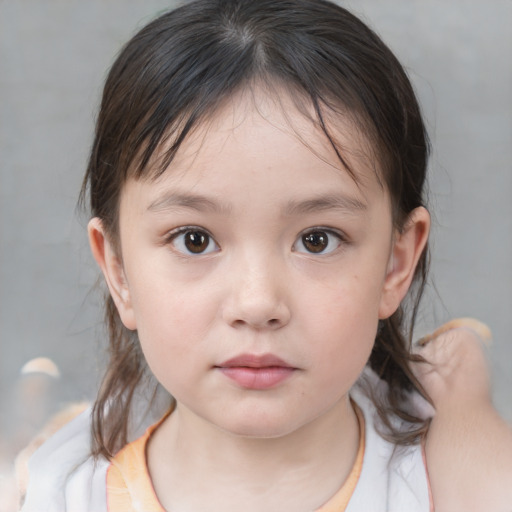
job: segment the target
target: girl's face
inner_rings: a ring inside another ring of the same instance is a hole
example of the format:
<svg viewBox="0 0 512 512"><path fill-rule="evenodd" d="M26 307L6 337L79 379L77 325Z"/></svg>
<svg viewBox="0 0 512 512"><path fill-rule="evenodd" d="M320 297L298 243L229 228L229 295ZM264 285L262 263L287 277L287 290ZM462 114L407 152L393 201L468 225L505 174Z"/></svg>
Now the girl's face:
<svg viewBox="0 0 512 512"><path fill-rule="evenodd" d="M90 227L91 241L126 327L137 330L147 362L159 382L177 399L178 408L211 425L243 436L274 437L291 433L339 407L346 407L348 392L367 363L374 341L378 320L392 314L404 296L428 231L428 218L397 236L392 227L390 198L362 153L366 143L348 123L337 122L335 134L357 177L357 183L342 166L323 135L283 97L276 103L264 95L240 97L221 110L212 122L197 131L183 145L171 167L157 181L129 180L123 189L120 205L120 263L103 235L100 221L93 220Z"/></svg>

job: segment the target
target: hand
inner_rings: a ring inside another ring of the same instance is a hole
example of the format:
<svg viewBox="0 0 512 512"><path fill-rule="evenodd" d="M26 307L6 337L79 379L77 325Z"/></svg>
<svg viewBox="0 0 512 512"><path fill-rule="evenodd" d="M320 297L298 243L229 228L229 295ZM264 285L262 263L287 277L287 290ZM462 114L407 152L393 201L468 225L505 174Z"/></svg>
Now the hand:
<svg viewBox="0 0 512 512"><path fill-rule="evenodd" d="M438 512L464 511L469 512L503 512L511 510L512 496L512 430L492 406L489 367L485 351L490 342L491 334L487 326L473 319L457 319L447 323L432 334L418 341L418 351L429 363L417 363L411 368L432 399L436 410L427 434L425 450L435 508Z"/></svg>
<svg viewBox="0 0 512 512"><path fill-rule="evenodd" d="M415 363L412 368L414 373L433 401L437 411L447 408L474 406L480 404L492 404L489 365L485 351L491 341L491 331L485 324L470 318L454 319L445 324L430 335L419 340L416 352L426 359L428 363Z"/></svg>

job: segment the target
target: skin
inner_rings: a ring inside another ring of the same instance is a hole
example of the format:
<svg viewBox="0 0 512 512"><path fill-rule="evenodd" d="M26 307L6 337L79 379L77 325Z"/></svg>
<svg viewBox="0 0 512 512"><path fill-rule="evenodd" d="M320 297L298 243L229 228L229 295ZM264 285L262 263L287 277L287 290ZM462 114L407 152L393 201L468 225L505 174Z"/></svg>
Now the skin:
<svg viewBox="0 0 512 512"><path fill-rule="evenodd" d="M412 369L433 400L436 410L427 436L426 453L434 502L438 512L448 512L462 510L469 512L507 512L511 510L512 496L512 428L499 416L492 403L489 367L485 351L485 341L490 334L489 329L470 318L448 323L454 327L446 331L442 326L439 333L418 351L429 361L430 365L416 365Z"/></svg>
<svg viewBox="0 0 512 512"><path fill-rule="evenodd" d="M368 143L348 122L336 122L335 130L358 181L344 169L323 135L295 108L284 92L278 102L259 90L251 95L240 95L220 110L210 124L201 127L184 143L171 167L157 180L129 180L121 191L119 252L106 236L99 218L89 224L91 246L126 327L137 330L147 362L157 379L177 400L176 410L159 428L148 446L148 463L155 490L163 506L169 510L238 510L242 501L246 510L314 510L330 498L344 482L353 464L359 440L358 424L347 394L367 363L375 337L378 320L391 316L408 290L416 266L429 234L429 214L424 208L415 209L400 233L393 228L389 195L363 155ZM277 356L294 369L286 379L269 389L248 389L229 378L219 369L226 360L242 354ZM210 237L200 254L189 253L183 227ZM303 241L310 232L319 233L329 243L321 253L311 252Z"/></svg>

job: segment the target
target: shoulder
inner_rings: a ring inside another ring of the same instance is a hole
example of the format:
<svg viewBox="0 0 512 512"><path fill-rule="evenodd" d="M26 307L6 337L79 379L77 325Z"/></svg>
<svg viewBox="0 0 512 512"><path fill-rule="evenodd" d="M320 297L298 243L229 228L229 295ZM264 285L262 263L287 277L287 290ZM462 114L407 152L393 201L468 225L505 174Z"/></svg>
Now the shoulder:
<svg viewBox="0 0 512 512"><path fill-rule="evenodd" d="M105 478L108 461L104 460L95 461L91 455L91 439L90 435L91 411L89 408L65 425L39 447L31 457L28 463L28 484L25 500L22 508L22 512L59 512L70 510L77 512L99 512L106 510L105 495Z"/></svg>
<svg viewBox="0 0 512 512"><path fill-rule="evenodd" d="M512 501L512 429L489 403L469 406L462 405L440 410L433 419L427 436L426 455L436 510L464 509L468 512L485 510L489 512L509 512Z"/></svg>

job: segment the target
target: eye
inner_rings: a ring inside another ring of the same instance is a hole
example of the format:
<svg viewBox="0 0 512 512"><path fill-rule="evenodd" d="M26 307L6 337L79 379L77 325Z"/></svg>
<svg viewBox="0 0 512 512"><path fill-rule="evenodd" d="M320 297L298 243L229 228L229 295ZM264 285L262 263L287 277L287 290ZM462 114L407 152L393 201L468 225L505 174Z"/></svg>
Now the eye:
<svg viewBox="0 0 512 512"><path fill-rule="evenodd" d="M315 254L327 254L332 252L340 246L343 240L341 235L331 230L323 229L313 229L303 233L298 239L293 246L293 250L304 253Z"/></svg>
<svg viewBox="0 0 512 512"><path fill-rule="evenodd" d="M219 247L210 234L204 230L197 228L183 228L170 234L169 241L177 251L183 254L191 254L202 255L212 253L218 251Z"/></svg>

